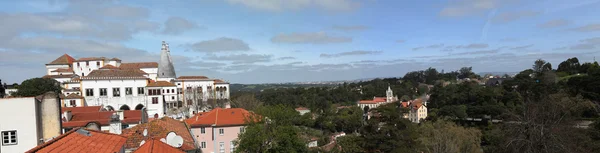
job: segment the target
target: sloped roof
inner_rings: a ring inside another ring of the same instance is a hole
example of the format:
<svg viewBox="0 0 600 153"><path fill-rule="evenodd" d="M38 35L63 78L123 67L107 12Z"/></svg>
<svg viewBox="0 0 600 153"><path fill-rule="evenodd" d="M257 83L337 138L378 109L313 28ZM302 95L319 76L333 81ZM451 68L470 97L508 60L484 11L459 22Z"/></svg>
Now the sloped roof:
<svg viewBox="0 0 600 153"><path fill-rule="evenodd" d="M216 79L214 81L215 84L228 84L228 82L222 81L224 80Z"/></svg>
<svg viewBox="0 0 600 153"><path fill-rule="evenodd" d="M109 59L112 61L121 61L121 59L114 57L116 58Z"/></svg>
<svg viewBox="0 0 600 153"><path fill-rule="evenodd" d="M61 78L72 78L78 75L72 74L68 74L66 75L46 75L42 77L45 78L54 78L52 79Z"/></svg>
<svg viewBox="0 0 600 153"><path fill-rule="evenodd" d="M208 77L204 76L181 76L176 79L182 79L186 80L184 79L190 80L205 79L209 79Z"/></svg>
<svg viewBox="0 0 600 153"><path fill-rule="evenodd" d="M99 131L80 129L82 128L76 128L41 145L37 146L26 152L29 153L48 153L52 152L69 153L80 153L84 152L105 153L112 153L119 152L125 144L126 138L122 136L114 134Z"/></svg>
<svg viewBox="0 0 600 153"><path fill-rule="evenodd" d="M386 99L388 98L382 97L374 97L374 99L372 100L361 100L360 99L359 104L374 104L386 102Z"/></svg>
<svg viewBox="0 0 600 153"><path fill-rule="evenodd" d="M240 108L232 108L226 109L220 108L216 108L209 112L203 113L199 113L188 119L184 121L192 127L202 127L215 125L216 126L234 126L245 125L245 119L251 114L247 110Z"/></svg>
<svg viewBox="0 0 600 153"><path fill-rule="evenodd" d="M69 68L61 68L57 69L50 72L73 72L73 70Z"/></svg>
<svg viewBox="0 0 600 153"><path fill-rule="evenodd" d="M155 119L147 123L137 125L128 129L124 129L121 135L127 137L126 148L138 148L141 141L147 139L141 134L146 128L148 132L147 138L156 138L158 139L166 137L168 133L172 131L183 138L184 143L181 147L181 149L186 151L193 150L197 149L195 145L191 134L185 122L178 121L174 119L168 117L164 117L160 119Z"/></svg>
<svg viewBox="0 0 600 153"><path fill-rule="evenodd" d="M77 59L79 60L75 60L79 62L80 61L102 61L106 60L106 57L85 57L81 58Z"/></svg>
<svg viewBox="0 0 600 153"><path fill-rule="evenodd" d="M170 87L175 86L174 84L166 81L155 81L157 82L152 82L147 85L147 87Z"/></svg>
<svg viewBox="0 0 600 153"><path fill-rule="evenodd" d="M106 126L111 124L109 122L111 115L115 113L115 111L100 111L96 112L86 112L72 113L72 117L70 121L62 121L63 127L83 127L92 122L97 123L102 126ZM129 124L139 124L142 119L142 111L140 110L125 110L127 111L123 111L124 118L121 122Z"/></svg>
<svg viewBox="0 0 600 153"><path fill-rule="evenodd" d="M79 99L84 98L80 95L76 94L70 94L67 96L63 98L66 99Z"/></svg>
<svg viewBox="0 0 600 153"><path fill-rule="evenodd" d="M152 140L146 140L145 143L132 153L183 153L185 152L177 148L175 148L161 141L154 139L150 139Z"/></svg>
<svg viewBox="0 0 600 153"><path fill-rule="evenodd" d="M98 69L120 69L118 67L108 64L104 66Z"/></svg>
<svg viewBox="0 0 600 153"><path fill-rule="evenodd" d="M63 55L51 62L45 65L68 65L72 64L75 59L69 55L67 54L65 54Z"/></svg>
<svg viewBox="0 0 600 153"><path fill-rule="evenodd" d="M144 75L148 74L138 69L119 70L117 69L108 69L106 70L95 70L91 72L86 76L82 77L83 80L98 79L143 79L147 78Z"/></svg>
<svg viewBox="0 0 600 153"><path fill-rule="evenodd" d="M139 62L135 63L121 63L119 67L119 68L124 69L132 69L149 68L158 68L158 63L156 62Z"/></svg>
<svg viewBox="0 0 600 153"><path fill-rule="evenodd" d="M65 107L61 108L62 112L60 113L64 113L66 111L71 111L72 113L89 112L99 112L102 107L100 106L86 106L84 107Z"/></svg>

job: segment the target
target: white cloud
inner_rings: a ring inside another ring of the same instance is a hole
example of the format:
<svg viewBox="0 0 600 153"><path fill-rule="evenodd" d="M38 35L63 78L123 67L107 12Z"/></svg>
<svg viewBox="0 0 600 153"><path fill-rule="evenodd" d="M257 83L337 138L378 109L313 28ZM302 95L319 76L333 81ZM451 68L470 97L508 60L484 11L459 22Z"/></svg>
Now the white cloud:
<svg viewBox="0 0 600 153"><path fill-rule="evenodd" d="M240 54L224 55L220 56L212 54L205 56L204 59L215 61L226 62L230 62L233 64L248 64L257 63L268 62L272 61L272 55L258 54Z"/></svg>
<svg viewBox="0 0 600 153"><path fill-rule="evenodd" d="M569 24L569 21L564 19L558 19L554 20L550 20L546 22L538 24L537 27L540 28L552 28L561 27L565 26Z"/></svg>
<svg viewBox="0 0 600 153"><path fill-rule="evenodd" d="M355 26L333 26L332 28L336 30L344 31L348 32L355 31L363 31L369 29L369 27L361 25L357 25Z"/></svg>
<svg viewBox="0 0 600 153"><path fill-rule="evenodd" d="M169 17L165 22L165 27L163 31L162 32L163 34L167 34L174 35L183 33L185 31L201 27L197 25L197 23L190 21L180 17Z"/></svg>
<svg viewBox="0 0 600 153"><path fill-rule="evenodd" d="M591 32L600 31L600 24L590 24L583 26L572 29L571 30L579 32Z"/></svg>
<svg viewBox="0 0 600 153"><path fill-rule="evenodd" d="M339 12L343 12L352 11L360 7L360 3L355 0L226 0L229 4L242 5L254 9L258 10L274 12L289 11L293 11L308 8L316 8L327 11Z"/></svg>
<svg viewBox="0 0 600 153"><path fill-rule="evenodd" d="M538 11L524 10L522 11L508 12L502 13L494 17L493 19L495 22L504 23L505 23L518 20L519 19L526 17L532 17L540 14L542 13Z"/></svg>
<svg viewBox="0 0 600 153"><path fill-rule="evenodd" d="M332 36L327 34L323 32L314 32L312 33L300 33L280 34L275 36L271 38L271 41L275 43L280 43L301 44L318 44L339 43L344 43L351 42L352 38L348 37L336 36Z"/></svg>
<svg viewBox="0 0 600 153"><path fill-rule="evenodd" d="M364 55L365 55L381 54L383 52L381 51L369 51L361 50L357 50L355 51L344 52L333 54L320 54L320 57L325 58L332 58L346 56Z"/></svg>
<svg viewBox="0 0 600 153"><path fill-rule="evenodd" d="M440 14L441 16L452 17L456 17L467 16L475 14L478 14L483 12L489 10L499 7L502 3L504 1L498 0L461 0L457 1L451 1L441 10Z"/></svg>
<svg viewBox="0 0 600 153"><path fill-rule="evenodd" d="M248 44L243 41L239 39L223 37L211 40L202 41L191 44L186 45L187 48L194 51L203 52L211 52L232 51L246 51L250 50L250 48Z"/></svg>

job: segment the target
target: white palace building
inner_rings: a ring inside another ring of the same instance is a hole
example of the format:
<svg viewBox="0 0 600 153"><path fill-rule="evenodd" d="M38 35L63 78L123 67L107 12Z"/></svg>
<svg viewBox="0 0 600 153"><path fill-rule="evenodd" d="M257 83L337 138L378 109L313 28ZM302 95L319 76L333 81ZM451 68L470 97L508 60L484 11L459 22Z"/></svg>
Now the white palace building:
<svg viewBox="0 0 600 153"><path fill-rule="evenodd" d="M168 44L163 41L162 45L160 62L122 63L120 59L116 58L94 57L88 57L76 59L66 54L47 64L46 63L47 74L44 78L52 78L60 82L63 88L62 107L101 106L108 110L140 110L144 108L148 111L148 115L153 116L157 115L161 117L167 114L167 110L171 108L179 108L183 106L190 106L209 99L229 99L229 83L223 81L218 79L213 79L203 76L184 76L176 77L175 71L172 61ZM193 109L188 112L199 112L198 107L187 107Z"/></svg>

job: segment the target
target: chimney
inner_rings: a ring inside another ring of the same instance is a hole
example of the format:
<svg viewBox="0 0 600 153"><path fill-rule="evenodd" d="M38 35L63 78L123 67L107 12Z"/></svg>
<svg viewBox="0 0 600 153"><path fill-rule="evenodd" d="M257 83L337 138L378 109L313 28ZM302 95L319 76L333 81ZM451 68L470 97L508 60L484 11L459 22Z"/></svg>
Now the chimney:
<svg viewBox="0 0 600 153"><path fill-rule="evenodd" d="M124 114L123 110L117 110L116 113L121 121L124 120Z"/></svg>
<svg viewBox="0 0 600 153"><path fill-rule="evenodd" d="M122 128L121 121L122 111L118 111L112 115L111 116L109 122L110 120L110 123L109 132L115 134L121 134L122 132ZM121 115L118 114L120 113Z"/></svg>
<svg viewBox="0 0 600 153"><path fill-rule="evenodd" d="M228 101L225 105L226 110L227 109L232 107L231 106L229 102Z"/></svg>
<svg viewBox="0 0 600 153"><path fill-rule="evenodd" d="M71 111L64 111L63 116L67 122L71 120L72 116L72 115Z"/></svg>

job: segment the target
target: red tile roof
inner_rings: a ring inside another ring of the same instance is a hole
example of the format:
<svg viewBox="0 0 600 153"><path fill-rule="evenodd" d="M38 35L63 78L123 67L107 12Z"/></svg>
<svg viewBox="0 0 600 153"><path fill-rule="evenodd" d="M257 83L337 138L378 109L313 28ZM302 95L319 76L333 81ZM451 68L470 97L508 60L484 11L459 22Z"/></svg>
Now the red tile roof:
<svg viewBox="0 0 600 153"><path fill-rule="evenodd" d="M148 74L138 69L119 70L115 69L107 69L105 70L95 70L91 72L86 76L82 77L83 80L98 79L143 79L147 78L144 75Z"/></svg>
<svg viewBox="0 0 600 153"><path fill-rule="evenodd" d="M109 64L106 65L98 69L119 69L119 68Z"/></svg>
<svg viewBox="0 0 600 153"><path fill-rule="evenodd" d="M372 100L361 100L360 99L359 104L374 104L386 102L386 99L388 98L382 97L374 97L374 99Z"/></svg>
<svg viewBox="0 0 600 153"><path fill-rule="evenodd" d="M90 112L99 112L102 107L100 106L86 106L84 107L65 107L61 108L62 112L60 113L64 113L66 111L71 111L73 113Z"/></svg>
<svg viewBox="0 0 600 153"><path fill-rule="evenodd" d="M245 119L251 114L247 110L240 108L232 108L226 109L220 108L216 108L209 112L196 114L196 115L184 121L188 124L193 127L202 127L215 125L216 126L237 126L246 124Z"/></svg>
<svg viewBox="0 0 600 153"><path fill-rule="evenodd" d="M84 98L80 95L76 94L70 94L67 96L63 98L66 99L79 99Z"/></svg>
<svg viewBox="0 0 600 153"><path fill-rule="evenodd" d="M59 68L57 69L50 72L73 72L73 70L69 68Z"/></svg>
<svg viewBox="0 0 600 153"><path fill-rule="evenodd" d="M106 126L110 125L110 122L109 122L111 115L115 113L115 111L105 111L101 112L86 112L72 113L72 117L70 121L62 121L63 127L84 127L89 123L96 123L100 125L101 126ZM129 124L139 124L142 119L141 114L142 116L142 111L140 110L126 110L128 111L123 111L124 119L120 122L124 123Z"/></svg>
<svg viewBox="0 0 600 153"><path fill-rule="evenodd" d="M58 78L72 78L76 76L75 74L70 74L66 75L46 75L42 77L45 78L55 78L53 79Z"/></svg>
<svg viewBox="0 0 600 153"><path fill-rule="evenodd" d="M77 62L82 61L102 61L106 60L106 57L83 57L85 58L80 58L77 60L76 60Z"/></svg>
<svg viewBox="0 0 600 153"><path fill-rule="evenodd" d="M406 108L407 106L408 108L408 102L401 102L402 107Z"/></svg>
<svg viewBox="0 0 600 153"><path fill-rule="evenodd" d="M119 67L119 68L124 69L132 69L149 68L158 68L158 63L156 62L140 62L136 63L121 63Z"/></svg>
<svg viewBox="0 0 600 153"><path fill-rule="evenodd" d="M169 82L165 81L155 81L157 82L152 82L147 84L147 87L171 87L175 86L175 85Z"/></svg>
<svg viewBox="0 0 600 153"><path fill-rule="evenodd" d="M161 141L154 139L148 139L150 140L146 140L145 143L132 153L185 153L185 152L177 148L175 148Z"/></svg>
<svg viewBox="0 0 600 153"><path fill-rule="evenodd" d="M214 81L215 84L228 84L228 82L222 81L224 80L216 79Z"/></svg>
<svg viewBox="0 0 600 153"><path fill-rule="evenodd" d="M191 80L202 79L209 79L208 77L204 76L181 76L176 79L187 79Z"/></svg>
<svg viewBox="0 0 600 153"><path fill-rule="evenodd" d="M68 65L72 64L75 59L67 54L65 54L63 55L51 62L46 65Z"/></svg>
<svg viewBox="0 0 600 153"><path fill-rule="evenodd" d="M185 122L178 121L174 119L168 117L164 117L160 119L155 119L147 123L137 125L133 127L128 129L124 129L121 135L127 137L126 148L138 148L141 141L150 138L154 138L158 139L166 137L168 133L172 131L183 138L184 142L180 149L187 151L197 149L189 129ZM142 133L146 128L148 132L147 138L143 136Z"/></svg>
<svg viewBox="0 0 600 153"><path fill-rule="evenodd" d="M80 128L76 128L43 144L36 146L25 153L81 153L85 152L104 153L115 153L120 151L124 147L126 139L125 137L118 135L99 131L89 130L85 130Z"/></svg>
<svg viewBox="0 0 600 153"><path fill-rule="evenodd" d="M422 105L422 100L421 99L417 99L415 100L411 103L413 108L415 109L419 109Z"/></svg>

